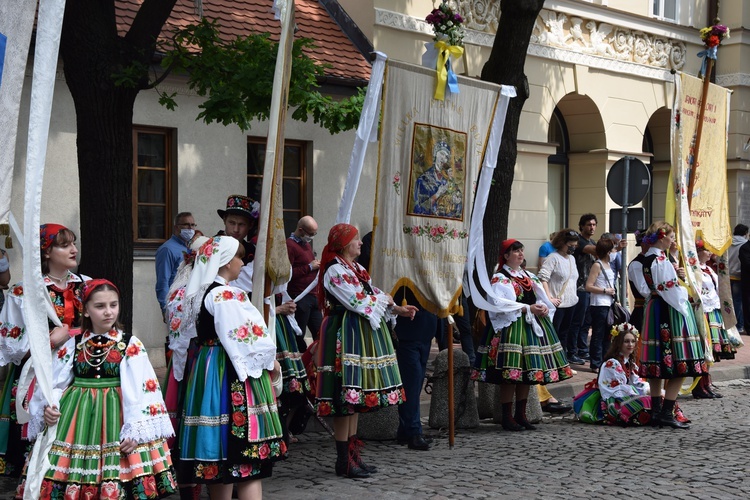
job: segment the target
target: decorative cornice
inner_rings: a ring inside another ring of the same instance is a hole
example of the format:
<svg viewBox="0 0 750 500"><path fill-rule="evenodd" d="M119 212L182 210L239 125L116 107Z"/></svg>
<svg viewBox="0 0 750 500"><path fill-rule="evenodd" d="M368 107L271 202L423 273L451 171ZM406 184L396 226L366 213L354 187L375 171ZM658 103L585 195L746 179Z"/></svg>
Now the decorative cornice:
<svg viewBox="0 0 750 500"><path fill-rule="evenodd" d="M746 87L750 86L750 74L742 73L731 73L733 74L716 75L716 84L717 84L723 87Z"/></svg>
<svg viewBox="0 0 750 500"><path fill-rule="evenodd" d="M528 53L538 57L578 64L620 73L625 73L663 81L671 80L670 70L681 70L685 63L687 49L684 42L658 35L574 16L569 17L566 13L543 9L537 19L531 37ZM464 17L466 30L465 43L492 48L499 19L499 2L488 0L474 0L473 2L460 5L459 10ZM425 21L400 13L375 8L375 23L390 28L417 33L431 37L433 33L430 25Z"/></svg>

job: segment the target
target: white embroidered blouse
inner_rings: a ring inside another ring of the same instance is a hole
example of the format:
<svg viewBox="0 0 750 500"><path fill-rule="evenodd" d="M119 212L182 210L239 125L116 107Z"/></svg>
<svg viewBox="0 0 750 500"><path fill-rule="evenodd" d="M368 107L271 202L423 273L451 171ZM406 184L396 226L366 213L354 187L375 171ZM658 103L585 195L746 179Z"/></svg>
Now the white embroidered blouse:
<svg viewBox="0 0 750 500"><path fill-rule="evenodd" d="M518 307L522 305L517 300L516 290L513 283L505 274L499 272L494 274L490 282L492 287L493 294L488 296L489 301L500 308L500 311L489 311L489 317L495 331L497 331L510 325L520 318L524 312L525 307ZM538 277L528 271L518 270L514 270L506 265L502 268L512 276L523 277L523 272L529 277L532 283L532 289L536 298L536 303L541 303L547 306L549 310L549 317L552 318L555 311L555 307L550 301ZM527 313L527 322L529 322L530 317ZM501 300L495 300L496 297Z"/></svg>
<svg viewBox="0 0 750 500"><path fill-rule="evenodd" d="M701 301L704 313L711 312L721 308L721 301L718 292L718 277L712 268L706 265L701 265L702 276L701 291Z"/></svg>
<svg viewBox="0 0 750 500"><path fill-rule="evenodd" d="M683 317L688 318L690 306L688 300L688 292L679 283L677 274L672 264L663 251L655 247L651 247L645 256L656 255L650 267L654 290L669 305L681 313Z"/></svg>
<svg viewBox="0 0 750 500"><path fill-rule="evenodd" d="M144 443L160 438L168 438L175 435L162 396L162 392L157 378L142 342L136 336L131 336L127 346L122 345L125 354L119 364L120 384L122 395L122 411L123 425L120 432L120 441L130 438L139 443ZM70 337L64 345L53 352L52 360L53 380L53 389L61 392L67 389L74 381L74 365L77 355L75 337ZM47 404L41 390L35 390L29 404L29 412L31 416L28 429L29 440L33 440L44 427L44 408ZM85 348L84 344L93 335L86 331L78 345L79 349ZM122 331L116 331L116 336L112 337L116 342L122 342L123 335Z"/></svg>
<svg viewBox="0 0 750 500"><path fill-rule="evenodd" d="M637 375L638 369L637 365L630 366L629 374L618 359L612 358L604 363L601 367L598 379L598 384L602 399L606 400L610 398L621 399L634 396L645 395L649 394L649 387L647 383Z"/></svg>
<svg viewBox="0 0 750 500"><path fill-rule="evenodd" d="M324 275L323 285L328 293L338 300L346 309L361 315L368 320L373 329L379 328L381 319L394 322L396 317L389 305L389 298L387 294L371 284L371 279L368 283L372 290L372 294L367 293L355 272L343 261L338 256L335 263L329 266ZM365 271L357 262L350 264L360 271Z"/></svg>

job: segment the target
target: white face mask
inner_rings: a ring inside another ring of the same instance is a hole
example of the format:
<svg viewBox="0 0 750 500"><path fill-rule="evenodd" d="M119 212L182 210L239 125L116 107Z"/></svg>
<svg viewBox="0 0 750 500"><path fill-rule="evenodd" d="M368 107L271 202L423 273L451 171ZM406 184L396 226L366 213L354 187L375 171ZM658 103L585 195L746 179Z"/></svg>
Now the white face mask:
<svg viewBox="0 0 750 500"><path fill-rule="evenodd" d="M187 242L191 240L194 236L195 234L195 230L193 229L181 229L180 232L180 236L183 240Z"/></svg>
<svg viewBox="0 0 750 500"><path fill-rule="evenodd" d="M301 238L303 242L310 243L312 242L314 237L306 235L305 235Z"/></svg>

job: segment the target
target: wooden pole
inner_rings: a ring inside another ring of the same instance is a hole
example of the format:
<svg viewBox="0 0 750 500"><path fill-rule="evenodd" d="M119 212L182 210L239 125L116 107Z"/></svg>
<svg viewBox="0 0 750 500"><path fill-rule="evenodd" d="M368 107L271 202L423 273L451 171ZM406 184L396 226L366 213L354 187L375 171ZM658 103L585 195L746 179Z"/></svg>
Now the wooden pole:
<svg viewBox="0 0 750 500"><path fill-rule="evenodd" d="M710 83L710 75L713 69L714 60L709 58L707 61L707 66L705 74L703 76L703 82L701 102L698 117L698 121L694 141L694 145L692 159L692 163L689 174L688 193L688 206L692 207L692 198L696 177L696 173L699 163L699 155L702 132L707 101L707 96Z"/></svg>
<svg viewBox="0 0 750 500"><path fill-rule="evenodd" d="M448 340L448 407L449 433L449 446L452 450L455 442L455 423L454 400L454 348L453 335L454 321L452 316L448 316L448 330L447 334Z"/></svg>

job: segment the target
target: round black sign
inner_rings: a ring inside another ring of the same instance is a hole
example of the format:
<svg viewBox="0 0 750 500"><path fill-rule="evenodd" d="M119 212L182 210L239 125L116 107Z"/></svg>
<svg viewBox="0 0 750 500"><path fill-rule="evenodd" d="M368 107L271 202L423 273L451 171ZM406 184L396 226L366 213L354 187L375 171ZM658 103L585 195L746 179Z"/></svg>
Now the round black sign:
<svg viewBox="0 0 750 500"><path fill-rule="evenodd" d="M609 196L617 205L624 206L626 205L631 206L640 202L649 191L651 183L651 175L649 170L642 161L634 157L623 157L612 165L607 176L606 185ZM625 178L627 172L627 200L625 193Z"/></svg>

